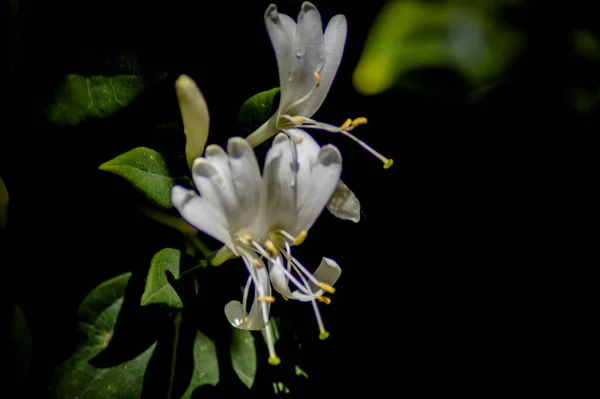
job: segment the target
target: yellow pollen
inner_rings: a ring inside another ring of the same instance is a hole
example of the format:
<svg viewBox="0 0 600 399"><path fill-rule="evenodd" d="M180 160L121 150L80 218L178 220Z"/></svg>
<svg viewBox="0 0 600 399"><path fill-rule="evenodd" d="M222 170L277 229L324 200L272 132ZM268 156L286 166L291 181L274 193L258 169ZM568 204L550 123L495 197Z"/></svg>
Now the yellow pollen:
<svg viewBox="0 0 600 399"><path fill-rule="evenodd" d="M389 158L384 164L384 169L386 169L390 168L393 164L393 159Z"/></svg>
<svg viewBox="0 0 600 399"><path fill-rule="evenodd" d="M328 338L329 336L329 332L325 331L324 331L320 333L319 338L319 339L324 340Z"/></svg>
<svg viewBox="0 0 600 399"><path fill-rule="evenodd" d="M293 116L291 119L291 121L295 124L301 124L303 122L303 118L300 116Z"/></svg>
<svg viewBox="0 0 600 399"><path fill-rule="evenodd" d="M282 294L282 298L286 301L290 300L289 299L289 298L283 295Z"/></svg>
<svg viewBox="0 0 600 399"><path fill-rule="evenodd" d="M268 252L272 257L276 256L278 252L273 243L269 240L265 242L265 247Z"/></svg>
<svg viewBox="0 0 600 399"><path fill-rule="evenodd" d="M317 296L316 299L320 302L324 303L328 305L331 303L331 299L327 297L323 296Z"/></svg>
<svg viewBox="0 0 600 399"><path fill-rule="evenodd" d="M319 282L318 285L320 288L329 293L332 294L335 292L335 288L328 284L321 282Z"/></svg>
<svg viewBox="0 0 600 399"><path fill-rule="evenodd" d="M251 263L256 267L259 268L263 267L263 264L257 259L253 259Z"/></svg>
<svg viewBox="0 0 600 399"><path fill-rule="evenodd" d="M296 237L293 242L293 245L297 246L303 243L307 236L307 232L306 230L302 230Z"/></svg>
<svg viewBox="0 0 600 399"><path fill-rule="evenodd" d="M357 127L357 126L366 124L368 121L366 117L359 117L355 119L351 122L351 124L353 127Z"/></svg>
<svg viewBox="0 0 600 399"><path fill-rule="evenodd" d="M241 237L244 237L242 238L248 241L252 241L252 237L251 235L246 233L247 234L245 234Z"/></svg>
<svg viewBox="0 0 600 399"><path fill-rule="evenodd" d="M315 81L315 86L317 89L320 85L320 79L321 81L320 74L316 71L315 70L314 74L316 82Z"/></svg>
<svg viewBox="0 0 600 399"><path fill-rule="evenodd" d="M340 129L343 130L345 130L349 128L352 124L352 120L349 118L341 125Z"/></svg>
<svg viewBox="0 0 600 399"><path fill-rule="evenodd" d="M303 138L302 140L302 137L296 136L297 137L293 137L293 139L294 143L298 144L302 142Z"/></svg>
<svg viewBox="0 0 600 399"><path fill-rule="evenodd" d="M275 300L276 299L272 296L261 296L256 299L260 302L267 303L273 303Z"/></svg>
<svg viewBox="0 0 600 399"><path fill-rule="evenodd" d="M272 356L268 358L268 363L275 366L279 365L281 361L279 357L276 356Z"/></svg>

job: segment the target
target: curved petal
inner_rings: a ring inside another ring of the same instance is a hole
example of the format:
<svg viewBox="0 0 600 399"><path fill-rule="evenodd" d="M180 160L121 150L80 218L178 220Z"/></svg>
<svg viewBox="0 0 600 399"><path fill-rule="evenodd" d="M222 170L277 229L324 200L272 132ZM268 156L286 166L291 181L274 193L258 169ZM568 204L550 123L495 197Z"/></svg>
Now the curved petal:
<svg viewBox="0 0 600 399"><path fill-rule="evenodd" d="M326 28L324 36L324 47L325 57L324 64L320 73L321 76L320 85L309 98L302 104L302 108L298 110L298 114L310 118L319 109L327 95L339 67L344 50L347 33L347 22L345 16L340 14L331 18Z"/></svg>
<svg viewBox="0 0 600 399"><path fill-rule="evenodd" d="M298 198L297 209L297 217L293 235L303 230L309 230L312 225L330 199L339 181L342 168L342 159L339 151L334 145L327 145L322 147L318 155L316 162L311 171L310 189L302 190L302 196Z"/></svg>
<svg viewBox="0 0 600 399"><path fill-rule="evenodd" d="M220 209L216 208L211 202L204 198L197 195L194 191L186 189L180 186L173 186L171 193L171 199L174 206L185 220L199 230L213 237L229 247L236 253L231 237L228 231L228 224L227 219Z"/></svg>
<svg viewBox="0 0 600 399"><path fill-rule="evenodd" d="M274 227L287 230L293 227L296 215L296 186L294 169L295 169L290 139L284 133L280 133L275 138L272 146L267 154L263 173L264 201L264 208L267 227L270 229Z"/></svg>
<svg viewBox="0 0 600 399"><path fill-rule="evenodd" d="M292 64L294 38L296 34L296 23L290 16L283 14L279 14L275 4L271 4L267 9L264 16L265 23L276 57L278 67L280 84L282 96L289 91L287 87L289 81ZM284 104L281 100L279 104Z"/></svg>
<svg viewBox="0 0 600 399"><path fill-rule="evenodd" d="M240 137L230 138L228 142L229 165L231 173L233 186L237 197L238 206L244 212L240 212L238 218L233 222L232 230L237 231L239 228L251 225L254 219L256 219L259 213L260 200L262 185L260 171L256 157L249 143L244 139Z"/></svg>
<svg viewBox="0 0 600 399"><path fill-rule="evenodd" d="M276 257L269 259L269 274L272 286L279 293L284 296L289 297L292 295L288 284L289 280L284 272L283 267L284 269L283 261L281 255L277 255Z"/></svg>
<svg viewBox="0 0 600 399"><path fill-rule="evenodd" d="M286 114L295 115L304 115L298 111L304 108L304 103L288 108L292 102L302 97L315 87L315 81L314 72L320 73L325 61L325 54L324 39L322 23L320 14L316 7L310 2L304 2L298 16L296 33L293 48L290 89L288 90L290 97L282 92L281 103Z"/></svg>
<svg viewBox="0 0 600 399"><path fill-rule="evenodd" d="M209 129L209 113L205 99L194 81L188 75L181 75L175 82L176 93L183 122L186 139L186 145L185 150L189 168L191 168L193 160L202 155L207 140Z"/></svg>
<svg viewBox="0 0 600 399"><path fill-rule="evenodd" d="M333 286L337 281L341 275L341 269L337 263L332 259L323 257L319 266L313 275L317 281ZM290 298L303 302L309 301L313 299L317 296L323 295L323 290L312 282L313 281L308 280L309 287L313 295L307 295L297 290L293 292L289 298Z"/></svg>
<svg viewBox="0 0 600 399"><path fill-rule="evenodd" d="M239 301L230 301L225 307L225 313L227 318L231 325L237 328L251 330L259 330L265 327L269 319L270 303L258 301L258 297L271 296L271 285L270 287L268 272L266 267L254 268L254 266L250 265L253 269L253 273L252 279L254 283L254 301L248 314Z"/></svg>
<svg viewBox="0 0 600 399"><path fill-rule="evenodd" d="M327 208L334 216L344 220L349 220L358 223L360 220L360 203L352 191L340 180L332 196L327 204Z"/></svg>

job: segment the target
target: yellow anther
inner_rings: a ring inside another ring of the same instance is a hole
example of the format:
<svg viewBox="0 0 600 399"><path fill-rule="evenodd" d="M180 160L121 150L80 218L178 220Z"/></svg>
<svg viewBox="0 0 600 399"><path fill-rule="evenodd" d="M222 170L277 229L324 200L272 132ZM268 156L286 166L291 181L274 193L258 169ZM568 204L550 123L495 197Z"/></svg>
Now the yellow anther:
<svg viewBox="0 0 600 399"><path fill-rule="evenodd" d="M275 297L271 296L261 296L256 299L260 302L267 303L271 303L275 302Z"/></svg>
<svg viewBox="0 0 600 399"><path fill-rule="evenodd" d="M303 141L302 137L296 136L294 137L293 138L294 143L298 144L302 142Z"/></svg>
<svg viewBox="0 0 600 399"><path fill-rule="evenodd" d="M348 118L341 126L340 129L343 130L347 130L352 124L352 119Z"/></svg>
<svg viewBox="0 0 600 399"><path fill-rule="evenodd" d="M391 159L389 159L385 162L383 167L385 168L383 169L387 169L390 168L393 164L393 159L389 158Z"/></svg>
<svg viewBox="0 0 600 399"><path fill-rule="evenodd" d="M279 357L276 356L272 356L268 358L268 363L275 366L279 365L281 361Z"/></svg>
<svg viewBox="0 0 600 399"><path fill-rule="evenodd" d="M335 292L335 288L328 284L321 282L319 282L318 285L321 289L331 294L332 294Z"/></svg>
<svg viewBox="0 0 600 399"><path fill-rule="evenodd" d="M316 82L315 81L315 86L317 89L320 85L321 77L320 79L320 74L316 71L315 70L314 74Z"/></svg>
<svg viewBox="0 0 600 399"><path fill-rule="evenodd" d="M306 230L302 230L296 237L293 242L293 245L297 246L303 243L307 236L307 232Z"/></svg>
<svg viewBox="0 0 600 399"><path fill-rule="evenodd" d="M283 295L282 294L282 298L286 301L290 300L289 299L289 298Z"/></svg>
<svg viewBox="0 0 600 399"><path fill-rule="evenodd" d="M366 117L358 117L351 122L352 127L357 127L357 126L366 124L368 121Z"/></svg>
<svg viewBox="0 0 600 399"><path fill-rule="evenodd" d="M271 240L267 240L265 243L265 247L270 256L274 257L275 256L276 256L278 252Z"/></svg>
<svg viewBox="0 0 600 399"><path fill-rule="evenodd" d="M263 267L262 261L261 263L258 259L254 259L250 262L256 267L259 268Z"/></svg>
<svg viewBox="0 0 600 399"><path fill-rule="evenodd" d="M247 241L252 241L252 237L251 235L246 233L247 234L245 234L242 236L244 240L245 239Z"/></svg>
<svg viewBox="0 0 600 399"><path fill-rule="evenodd" d="M319 339L324 340L328 338L329 336L329 332L325 331L324 331L320 333L319 338Z"/></svg>
<svg viewBox="0 0 600 399"><path fill-rule="evenodd" d="M331 299L327 297L323 296L317 296L316 299L320 302L324 303L328 305L331 303Z"/></svg>
<svg viewBox="0 0 600 399"><path fill-rule="evenodd" d="M291 121L295 124L301 124L303 121L303 117L299 116L293 116L292 118L291 116Z"/></svg>

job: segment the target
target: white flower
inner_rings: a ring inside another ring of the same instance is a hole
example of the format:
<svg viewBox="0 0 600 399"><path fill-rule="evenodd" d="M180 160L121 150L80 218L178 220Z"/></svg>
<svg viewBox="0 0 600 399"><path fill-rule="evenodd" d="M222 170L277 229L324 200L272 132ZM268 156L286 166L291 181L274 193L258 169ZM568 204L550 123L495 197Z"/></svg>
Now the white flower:
<svg viewBox="0 0 600 399"><path fill-rule="evenodd" d="M332 260L325 257L313 276L291 253L291 247L303 242L309 230L322 211L338 184L342 166L341 155L336 147L328 145L321 148L307 133L299 129L289 129L287 134L277 134L267 154L262 179L255 155L249 143L244 138L234 137L228 141L227 153L219 146L211 145L206 148L205 156L195 160L192 167L193 180L200 194L176 185L172 191L172 202L186 221L225 244L217 258L229 252L242 258L250 274L241 302L233 301L226 305L225 312L230 323L237 328L254 330L265 328L271 364L279 364L274 348L272 332L268 323L270 305L275 299L271 294L271 282L276 290L287 298L312 302L322 338L328 335L323 326L316 301L330 302L329 298L323 297L323 291L333 293L333 285L341 275L341 268ZM247 313L247 301L251 284L254 284L254 302ZM289 289L289 281L298 289L293 292ZM262 261L268 262L268 269Z"/></svg>
<svg viewBox="0 0 600 399"><path fill-rule="evenodd" d="M278 110L268 121L247 137L252 146L256 146L280 132L285 132L292 128L309 128L320 129L335 133L340 133L354 140L383 162L385 168L391 167L393 160L384 157L358 138L350 133L354 128L367 122L365 117L349 119L341 126L335 126L317 121L311 118L323 102L330 88L338 69L344 49L347 33L347 23L344 15L336 15L329 21L324 33L320 14L315 6L309 2L304 2L296 22L287 15L278 13L276 5L272 4L266 10L264 19L276 56L278 66L280 87L280 100ZM328 205L328 209L337 217L358 222L360 218L360 205L352 191L341 181Z"/></svg>

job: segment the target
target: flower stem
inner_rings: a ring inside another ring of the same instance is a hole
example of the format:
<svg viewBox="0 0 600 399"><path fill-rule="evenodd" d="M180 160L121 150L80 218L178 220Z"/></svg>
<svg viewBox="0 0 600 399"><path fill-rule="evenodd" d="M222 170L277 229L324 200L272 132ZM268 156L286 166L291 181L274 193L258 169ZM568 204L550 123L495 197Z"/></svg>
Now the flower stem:
<svg viewBox="0 0 600 399"><path fill-rule="evenodd" d="M171 399L174 384L175 374L177 355L177 350L179 339L179 331L180 325L182 318L182 313L178 313L175 317L174 322L174 336L172 352L171 367L169 381L169 385L167 395L167 399Z"/></svg>

